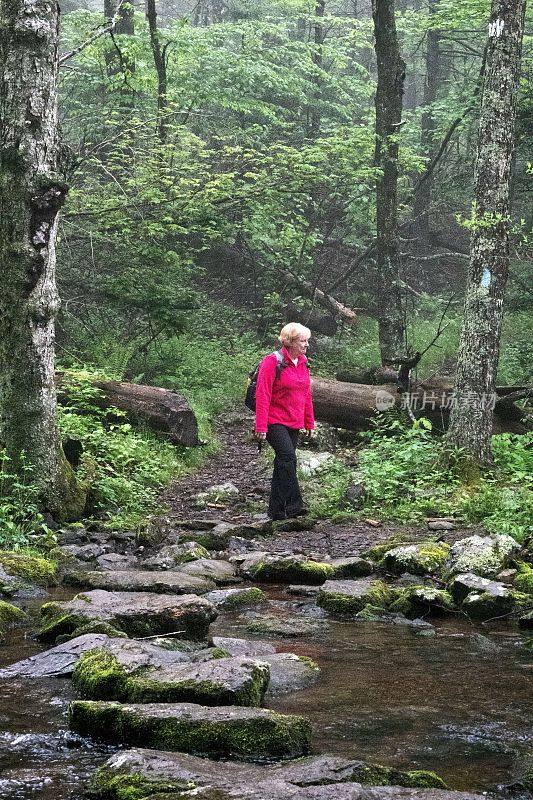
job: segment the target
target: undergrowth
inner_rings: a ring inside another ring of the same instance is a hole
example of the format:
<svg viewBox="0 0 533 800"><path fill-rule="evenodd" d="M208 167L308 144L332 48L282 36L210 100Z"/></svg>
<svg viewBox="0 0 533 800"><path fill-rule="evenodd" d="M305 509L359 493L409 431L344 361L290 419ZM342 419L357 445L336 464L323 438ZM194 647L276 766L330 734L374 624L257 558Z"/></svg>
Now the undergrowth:
<svg viewBox="0 0 533 800"><path fill-rule="evenodd" d="M375 429L361 434L357 468L347 466L342 459L337 459L325 467L319 475L307 482L307 490L313 515L341 520L367 517L406 523L419 523L429 516L453 516L465 524L479 524L488 531L509 533L521 542L532 527L533 487L533 435L501 434L493 437L494 468L485 471L480 480L469 484L464 482L458 466L460 458L452 459L450 466L443 466L444 440L431 434L431 423L422 417L409 428L397 419L379 421ZM364 486L364 498L356 508L346 500L346 489L357 482Z"/></svg>

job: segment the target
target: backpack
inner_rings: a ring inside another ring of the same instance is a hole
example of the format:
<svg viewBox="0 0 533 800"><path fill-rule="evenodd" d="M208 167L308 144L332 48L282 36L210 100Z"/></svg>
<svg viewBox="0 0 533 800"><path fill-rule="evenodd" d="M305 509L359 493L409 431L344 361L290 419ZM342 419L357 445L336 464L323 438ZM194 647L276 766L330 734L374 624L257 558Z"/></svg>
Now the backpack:
<svg viewBox="0 0 533 800"><path fill-rule="evenodd" d="M258 375L261 361L254 369L249 372L249 379L244 402L246 407L255 413L256 409L256 392ZM284 360L283 354L282 354L280 350L274 352L277 360L276 369L276 378L279 378L281 373L282 369L288 366Z"/></svg>

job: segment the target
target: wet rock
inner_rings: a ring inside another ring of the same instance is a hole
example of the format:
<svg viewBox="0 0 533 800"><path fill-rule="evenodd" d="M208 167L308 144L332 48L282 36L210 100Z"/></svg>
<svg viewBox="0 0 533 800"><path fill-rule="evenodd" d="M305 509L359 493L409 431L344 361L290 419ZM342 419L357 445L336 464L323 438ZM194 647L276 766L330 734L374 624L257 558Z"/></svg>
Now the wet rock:
<svg viewBox="0 0 533 800"><path fill-rule="evenodd" d="M101 646L109 640L109 636L102 634L87 634L74 638L67 642L8 666L0 670L0 679L5 679L17 677L30 677L34 678L51 677L63 677L71 675L75 665L81 655L85 652Z"/></svg>
<svg viewBox="0 0 533 800"><path fill-rule="evenodd" d="M209 558L209 552L206 548L194 541L187 541L164 547L152 557L143 561L141 565L142 569L155 570L162 570L171 569L195 560Z"/></svg>
<svg viewBox="0 0 533 800"><path fill-rule="evenodd" d="M25 583L30 583L39 586L50 586L56 584L57 566L54 562L40 556L35 556L20 552L0 550L0 568L10 576L21 579Z"/></svg>
<svg viewBox="0 0 533 800"><path fill-rule="evenodd" d="M467 613L470 617L485 620L506 615L516 610L522 605L526 605L528 600L528 596L517 592L502 584L497 584L494 586L488 587L482 592L472 592L462 601L461 610Z"/></svg>
<svg viewBox="0 0 533 800"><path fill-rule="evenodd" d="M266 709L237 706L207 707L194 704L124 704L100 701L76 701L71 704L69 715L71 729L82 735L90 735L117 743L133 745L142 745L165 750L242 758L295 757L309 752L311 729L306 718L279 714Z"/></svg>
<svg viewBox="0 0 533 800"><path fill-rule="evenodd" d="M109 640L100 648L84 653L77 663L73 673L73 680L83 697L98 700L115 700L138 703L169 703L188 702L206 705L232 705L257 706L261 704L269 681L270 673L269 665L263 661L245 657L213 659L191 663L191 659L186 653L164 649L149 643L120 640Z"/></svg>
<svg viewBox="0 0 533 800"><path fill-rule="evenodd" d="M66 545L81 545L89 543L89 532L83 527L68 528L58 531L57 538L58 541L61 546Z"/></svg>
<svg viewBox="0 0 533 800"><path fill-rule="evenodd" d="M445 575L450 576L466 573L473 573L482 577L493 578L506 567L509 560L520 551L520 545L510 536L506 534L496 534L492 536L484 536L474 535L458 541L452 545L444 567Z"/></svg>
<svg viewBox="0 0 533 800"><path fill-rule="evenodd" d="M260 656L275 653L275 647L267 642L253 641L238 638L214 636L212 640L213 645L218 648L225 651L232 656Z"/></svg>
<svg viewBox="0 0 533 800"><path fill-rule="evenodd" d="M481 592L488 591L497 592L505 586L501 583L470 573L455 575L449 584L449 589L452 596L456 602L462 602L470 592Z"/></svg>
<svg viewBox="0 0 533 800"><path fill-rule="evenodd" d="M270 680L266 696L276 696L283 693L301 690L316 683L320 677L320 667L309 658L296 655L292 653L277 653L270 655L265 655L260 658L270 666Z"/></svg>
<svg viewBox="0 0 533 800"><path fill-rule="evenodd" d="M390 612L399 612L409 617L419 617L427 615L438 616L442 616L454 612L455 608L452 596L449 592L432 587L426 586L414 586L397 591L395 600L390 604Z"/></svg>
<svg viewBox="0 0 533 800"><path fill-rule="evenodd" d="M124 555L117 553L105 553L97 558L96 561L99 567L103 570L115 570L119 571L124 570L128 570L137 567L138 563L138 559L133 555Z"/></svg>
<svg viewBox="0 0 533 800"><path fill-rule="evenodd" d="M18 577L7 573L0 564L0 594L4 596L13 597L22 589L29 586L29 584Z"/></svg>
<svg viewBox="0 0 533 800"><path fill-rule="evenodd" d="M365 577L371 575L374 571L374 565L369 560L359 557L332 558L330 563L334 570L332 578L336 579Z"/></svg>
<svg viewBox="0 0 533 800"><path fill-rule="evenodd" d="M384 607L392 600L392 594L384 582L367 578L362 578L358 580L329 580L324 583L317 598L317 605L327 611L335 613L348 613L360 611L368 604Z"/></svg>
<svg viewBox="0 0 533 800"><path fill-rule="evenodd" d="M95 590L79 594L69 601L46 603L41 607L42 625L38 637L44 641L54 641L58 635L70 635L77 629L92 623L108 623L132 637L183 631L183 638L202 640L206 638L209 624L217 615L214 606L203 598L192 595L171 596L142 592L110 592L102 590Z"/></svg>
<svg viewBox="0 0 533 800"><path fill-rule="evenodd" d="M218 585L223 585L241 583L241 578L236 575L235 566L226 560L220 560L214 559L202 558L183 565L179 571L180 575L186 575L214 582Z"/></svg>
<svg viewBox="0 0 533 800"><path fill-rule="evenodd" d="M447 544L428 541L423 543L401 545L393 548L385 553L380 563L387 571L400 575L405 572L417 575L434 574L440 572L444 564L450 548Z"/></svg>
<svg viewBox="0 0 533 800"><path fill-rule="evenodd" d="M7 629L23 622L27 620L27 616L25 612L8 602L0 600L0 638L5 633Z"/></svg>
<svg viewBox="0 0 533 800"><path fill-rule="evenodd" d="M135 787L142 796L153 796L165 789L171 794L185 787L195 796L221 800L225 798L249 798L253 800L343 800L434 800L482 800L482 796L469 793L451 792L441 789L411 789L398 786L390 787L368 788L368 783L384 783L387 776L412 786L443 786L442 782L435 774L422 771L405 772L362 762L328 755L310 756L291 761L267 765L214 761L185 754L139 749L131 749L114 754L97 773L92 788L99 798L115 798L113 787ZM216 791L215 795L203 794L203 787L208 792ZM362 787L363 779L367 786Z"/></svg>
<svg viewBox="0 0 533 800"><path fill-rule="evenodd" d="M322 620L309 618L299 615L283 614L285 615L267 614L260 614L252 612L248 612L246 616L247 621L246 628L247 632L268 637L275 637L288 638L308 636L313 636L324 633L326 629L326 623Z"/></svg>
<svg viewBox="0 0 533 800"><path fill-rule="evenodd" d="M131 592L152 592L160 594L203 594L215 587L215 583L204 576L197 577L180 571L117 570L116 572L108 571L68 572L63 579L69 585L112 591Z"/></svg>
<svg viewBox="0 0 533 800"><path fill-rule="evenodd" d="M303 555L284 555L264 553L252 554L242 562L238 568L239 574L248 579L261 582L284 583L299 582L309 584L322 584L326 580L334 575L334 568L330 563L314 561Z"/></svg>
<svg viewBox="0 0 533 800"><path fill-rule="evenodd" d="M316 597L320 591L320 587L315 585L315 586L306 585L290 584L286 590L288 594L304 596L312 597Z"/></svg>
<svg viewBox="0 0 533 800"><path fill-rule="evenodd" d="M415 632L426 635L434 635L435 631L435 627L425 620L418 618L410 619L402 613L392 613L383 608L368 604L359 612L355 616L356 619L368 622L377 622L403 626L412 628Z"/></svg>
<svg viewBox="0 0 533 800"><path fill-rule="evenodd" d="M205 597L219 609L230 611L244 607L258 604L266 600L266 596L264 592L257 587L250 587L246 588L237 588L217 590L209 592Z"/></svg>
<svg viewBox="0 0 533 800"><path fill-rule="evenodd" d="M104 552L104 548L97 544L93 544L89 544L77 545L73 544L60 547L61 551L66 555L81 561L91 561L102 555Z"/></svg>

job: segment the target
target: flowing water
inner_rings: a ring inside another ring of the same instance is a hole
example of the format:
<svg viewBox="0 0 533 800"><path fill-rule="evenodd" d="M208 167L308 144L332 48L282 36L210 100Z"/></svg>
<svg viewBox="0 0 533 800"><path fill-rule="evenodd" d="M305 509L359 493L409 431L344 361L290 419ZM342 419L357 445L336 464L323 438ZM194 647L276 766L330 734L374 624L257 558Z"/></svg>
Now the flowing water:
<svg viewBox="0 0 533 800"><path fill-rule="evenodd" d="M436 635L423 635L408 627L380 623L331 621L324 634L309 639L271 639L279 649L306 655L317 661L322 670L320 682L307 689L269 701L268 706L283 712L307 714L313 722L313 751L375 761L403 768L436 770L452 788L484 791L512 781L523 757L533 742L532 653L524 645L524 637L511 629L486 630L466 623L447 620L436 624ZM68 679L52 679L45 681L0 681L0 800L81 800L90 775L114 750L69 733L67 719L68 702L74 695ZM0 667L29 656L43 648L17 630L0 649ZM222 614L212 627L213 633L253 638L242 629L246 620L234 614Z"/></svg>

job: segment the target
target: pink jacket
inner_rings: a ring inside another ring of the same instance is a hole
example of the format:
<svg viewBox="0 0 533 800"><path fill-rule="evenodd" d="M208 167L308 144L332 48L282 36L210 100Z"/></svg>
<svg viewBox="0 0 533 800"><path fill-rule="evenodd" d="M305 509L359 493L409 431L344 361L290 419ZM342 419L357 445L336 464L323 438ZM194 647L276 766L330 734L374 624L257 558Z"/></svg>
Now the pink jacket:
<svg viewBox="0 0 533 800"><path fill-rule="evenodd" d="M275 353L271 353L262 360L259 371L256 390L256 432L267 432L267 425L278 423L294 429L313 429L315 424L311 392L311 383L305 355L299 356L297 367L292 360L284 346L281 350L287 365L283 367L278 379L276 375L277 359Z"/></svg>

